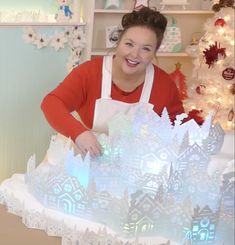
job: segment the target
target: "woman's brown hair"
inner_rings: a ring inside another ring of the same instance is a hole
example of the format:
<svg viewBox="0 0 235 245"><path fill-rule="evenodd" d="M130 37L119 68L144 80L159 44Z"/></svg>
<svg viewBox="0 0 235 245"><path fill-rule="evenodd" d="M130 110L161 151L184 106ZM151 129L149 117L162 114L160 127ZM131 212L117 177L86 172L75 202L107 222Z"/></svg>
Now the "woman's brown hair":
<svg viewBox="0 0 235 245"><path fill-rule="evenodd" d="M152 30L156 34L157 40L157 45L156 50L160 47L164 34L167 24L167 18L154 8L144 7L143 7L139 10L133 11L124 15L121 22L122 26L122 30L120 30L120 34L119 39L120 40L123 34L130 28L136 26L143 26L148 28Z"/></svg>

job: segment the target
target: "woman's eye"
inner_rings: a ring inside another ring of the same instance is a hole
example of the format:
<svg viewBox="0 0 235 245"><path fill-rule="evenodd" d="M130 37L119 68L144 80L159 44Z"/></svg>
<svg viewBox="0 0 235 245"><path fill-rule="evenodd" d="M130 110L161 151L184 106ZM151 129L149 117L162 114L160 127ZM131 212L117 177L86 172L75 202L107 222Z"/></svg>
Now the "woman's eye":
<svg viewBox="0 0 235 245"><path fill-rule="evenodd" d="M150 48L147 47L143 47L143 50L149 52L151 51Z"/></svg>
<svg viewBox="0 0 235 245"><path fill-rule="evenodd" d="M128 42L124 44L127 46L132 47L133 45L134 44Z"/></svg>

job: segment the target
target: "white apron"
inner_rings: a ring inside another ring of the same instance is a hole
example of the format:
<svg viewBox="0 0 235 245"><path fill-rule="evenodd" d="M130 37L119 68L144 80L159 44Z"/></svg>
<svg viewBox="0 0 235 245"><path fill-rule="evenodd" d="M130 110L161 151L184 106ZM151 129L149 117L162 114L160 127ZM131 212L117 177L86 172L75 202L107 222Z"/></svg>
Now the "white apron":
<svg viewBox="0 0 235 245"><path fill-rule="evenodd" d="M131 112L135 111L142 104L146 109L146 111L153 109L153 105L149 103L150 94L151 94L152 87L154 76L154 68L152 64L149 64L146 69L146 72L144 84L139 102L135 103L127 103L115 100L112 100L111 96L112 76L111 78L112 70L112 62L113 56L105 56L103 61L102 74L102 85L101 98L96 100L94 116L93 125L93 131L100 133L104 133L108 134L108 124L111 118L121 112L127 114L131 109Z"/></svg>

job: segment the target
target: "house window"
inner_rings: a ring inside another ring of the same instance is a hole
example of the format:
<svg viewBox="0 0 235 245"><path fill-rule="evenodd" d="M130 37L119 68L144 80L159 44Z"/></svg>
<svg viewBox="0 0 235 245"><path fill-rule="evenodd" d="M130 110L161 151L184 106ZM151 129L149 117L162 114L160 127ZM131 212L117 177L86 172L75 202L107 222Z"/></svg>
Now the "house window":
<svg viewBox="0 0 235 245"><path fill-rule="evenodd" d="M139 217L140 216L136 213L134 213L134 215L133 213L131 217L132 221L137 221Z"/></svg>

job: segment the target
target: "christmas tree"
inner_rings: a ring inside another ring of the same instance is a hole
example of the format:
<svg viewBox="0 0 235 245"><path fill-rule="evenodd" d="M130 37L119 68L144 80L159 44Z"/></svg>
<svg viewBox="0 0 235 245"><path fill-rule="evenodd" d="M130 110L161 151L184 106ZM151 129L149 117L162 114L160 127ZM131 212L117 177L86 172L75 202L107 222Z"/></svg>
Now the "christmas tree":
<svg viewBox="0 0 235 245"><path fill-rule="evenodd" d="M188 111L195 109L202 111L203 116L208 115L211 111L214 123L219 122L222 127L227 130L234 129L235 122L234 117L235 112L234 107L235 82L234 79L235 76L234 61L234 1L228 0L230 1L219 1L219 3L213 5L213 9L215 12L214 16L205 23L204 29L205 33L199 41L198 46L199 51L198 54L193 61L194 67L192 77L194 80L194 84L188 90L189 99L185 100L185 106Z"/></svg>

